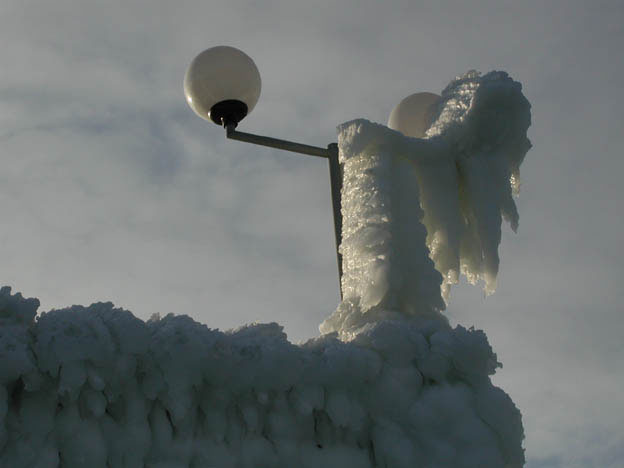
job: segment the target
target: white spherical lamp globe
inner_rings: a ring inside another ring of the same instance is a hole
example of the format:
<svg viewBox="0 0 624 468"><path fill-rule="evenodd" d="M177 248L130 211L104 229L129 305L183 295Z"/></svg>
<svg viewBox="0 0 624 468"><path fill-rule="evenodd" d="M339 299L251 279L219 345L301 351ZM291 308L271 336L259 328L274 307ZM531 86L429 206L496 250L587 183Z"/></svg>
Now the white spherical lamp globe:
<svg viewBox="0 0 624 468"><path fill-rule="evenodd" d="M421 92L409 96L403 99L391 112L388 122L388 127L398 131L409 137L419 138L423 138L436 116L437 106L441 98L439 95L427 92Z"/></svg>
<svg viewBox="0 0 624 468"><path fill-rule="evenodd" d="M187 70L184 80L184 91L187 102L196 114L206 120L210 120L219 125L237 124L241 120L254 108L259 98L261 89L261 78L257 67L250 57L238 49L228 46L217 46L203 51L192 61Z"/></svg>

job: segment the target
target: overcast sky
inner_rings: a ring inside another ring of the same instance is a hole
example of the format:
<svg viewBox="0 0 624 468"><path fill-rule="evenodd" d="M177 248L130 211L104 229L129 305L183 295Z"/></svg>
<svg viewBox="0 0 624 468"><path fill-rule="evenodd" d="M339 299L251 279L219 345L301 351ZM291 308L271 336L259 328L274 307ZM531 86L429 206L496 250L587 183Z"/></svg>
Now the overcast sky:
<svg viewBox="0 0 624 468"><path fill-rule="evenodd" d="M498 292L486 300L478 287L455 287L447 313L453 322L484 329L505 367L493 380L510 394L524 415L528 467L621 467L624 461L623 231L623 137L622 57L624 5L621 1L413 1L189 0L165 1L3 0L0 4L0 198L3 222L0 231L0 284L41 300L41 310L109 300L146 320L153 312L187 314L212 328L230 328L252 321L279 321L294 342L310 338L339 301L327 164L322 160L225 140L223 130L196 117L183 100L182 81L187 64L203 49L222 44L237 46L255 59L264 82L259 104L239 129L324 146L336 139L336 125L360 117L385 124L392 108L406 95L420 91L440 92L453 77L468 70L504 70L522 84L532 107L533 124L528 134L534 146L522 167L522 189L518 204L521 219L518 234L504 230Z"/></svg>

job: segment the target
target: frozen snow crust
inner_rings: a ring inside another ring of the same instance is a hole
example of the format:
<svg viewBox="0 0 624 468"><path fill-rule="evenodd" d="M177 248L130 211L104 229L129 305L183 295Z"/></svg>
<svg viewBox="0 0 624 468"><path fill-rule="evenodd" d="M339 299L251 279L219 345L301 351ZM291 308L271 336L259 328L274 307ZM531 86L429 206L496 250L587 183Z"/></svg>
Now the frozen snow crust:
<svg viewBox="0 0 624 468"><path fill-rule="evenodd" d="M489 377L499 365L483 332L459 327L452 329L443 318L386 321L366 326L351 342L342 342L332 333L296 346L289 342L278 324L255 324L225 333L210 329L186 316L169 315L144 322L107 302L50 311L35 318L39 300L27 299L5 287L0 290L0 467L48 467L284 467L335 468L357 467L515 467L523 464L521 415L507 395L491 384Z"/></svg>

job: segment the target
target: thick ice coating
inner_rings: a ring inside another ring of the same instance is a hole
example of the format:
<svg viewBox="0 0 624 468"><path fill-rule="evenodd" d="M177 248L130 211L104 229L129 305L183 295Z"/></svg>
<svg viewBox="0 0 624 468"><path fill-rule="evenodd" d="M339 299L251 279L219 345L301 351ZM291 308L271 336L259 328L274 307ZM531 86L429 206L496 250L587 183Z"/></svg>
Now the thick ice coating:
<svg viewBox="0 0 624 468"><path fill-rule="evenodd" d="M444 276L443 293L447 299L449 285L456 282L459 273L463 273L472 284L482 279L486 294L494 293L499 265L498 248L501 237L501 223L504 218L513 230L517 230L519 218L513 196L518 194L520 183L520 166L531 145L526 133L531 123L530 104L523 94L521 84L511 79L505 72L495 71L481 76L477 71L470 71L451 82L442 93L439 116L427 133L427 139L434 145L440 144L445 162L415 158L422 205L425 213L423 221L427 229L427 244L437 268Z"/></svg>
<svg viewBox="0 0 624 468"><path fill-rule="evenodd" d="M504 217L515 231L518 224L518 215L513 197L519 186L519 167L530 146L526 133L530 123L530 105L521 92L521 85L502 72L492 72L483 76L473 71L455 79L443 92L436 119L424 139L406 137L397 131L360 119L338 126L340 157L344 172L342 193L343 239L340 247L343 257L342 285L344 300L333 315L320 326L323 333L338 331L344 340L354 336L364 324L386 318L418 316L432 317L445 307L443 299L448 300L450 284L456 283L461 272L472 283L482 280L487 294L495 290L499 264L498 247L501 237L501 224Z"/></svg>
<svg viewBox="0 0 624 468"><path fill-rule="evenodd" d="M504 392L492 385L490 377L499 365L483 331L451 326L441 314L448 289L462 271L472 281L483 280L488 293L495 287L502 217L515 228L519 219L512 195L517 188L519 166L530 145L525 134L531 118L519 84L500 71L481 76L473 71L453 81L443 92L438 117L423 139L409 138L387 128L361 119L339 126L340 159L343 164L343 303L321 326L323 335L298 346L290 343L279 324L253 324L228 332L215 331L185 316L155 316L146 323L107 302L37 313L39 302L0 288L0 467L179 468L193 467L244 468L404 468L520 467L524 465L522 415Z"/></svg>
<svg viewBox="0 0 624 468"><path fill-rule="evenodd" d="M308 467L520 467L524 461L520 413L506 394L491 384L489 377L499 365L482 331L449 326L444 320L420 319L369 324L348 344L329 334L297 346L290 343L278 324L255 324L225 333L210 329L186 316L155 317L146 323L107 302L50 311L34 318L39 301L12 294L7 287L0 289L0 467L168 467Z"/></svg>

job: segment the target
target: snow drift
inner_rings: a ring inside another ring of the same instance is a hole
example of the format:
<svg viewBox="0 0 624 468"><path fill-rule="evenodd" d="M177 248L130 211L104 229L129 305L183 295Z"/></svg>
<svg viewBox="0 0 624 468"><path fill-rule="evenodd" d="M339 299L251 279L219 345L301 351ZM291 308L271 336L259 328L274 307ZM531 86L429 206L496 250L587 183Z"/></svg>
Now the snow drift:
<svg viewBox="0 0 624 468"><path fill-rule="evenodd" d="M458 326L453 329L439 311L445 307L441 292L463 271L472 280L483 279L488 290L492 288L498 266L501 216L517 225L517 213L511 197L520 163L529 146L526 136L528 105L517 84L503 74L468 74L458 78L443 92L439 116L425 139L410 139L381 126L360 120L339 126L340 155L344 166L343 211L344 301L321 326L324 335L297 346L289 342L278 324L256 324L225 332L213 330L185 316L155 316L146 323L107 302L37 313L39 302L0 288L0 467L181 467L354 467L518 467L524 465L522 416L508 396L489 381L499 364L483 332Z"/></svg>

